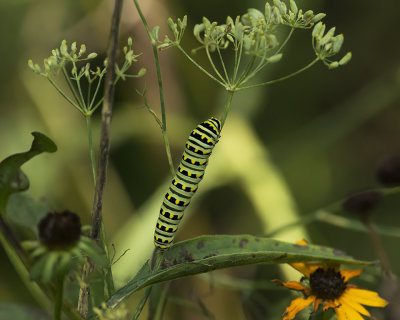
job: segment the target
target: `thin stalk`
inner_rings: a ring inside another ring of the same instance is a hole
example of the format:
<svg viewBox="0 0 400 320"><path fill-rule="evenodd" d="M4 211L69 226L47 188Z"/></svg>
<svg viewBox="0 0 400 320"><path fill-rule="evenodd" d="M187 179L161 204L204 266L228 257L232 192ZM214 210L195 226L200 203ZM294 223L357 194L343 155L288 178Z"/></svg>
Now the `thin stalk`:
<svg viewBox="0 0 400 320"><path fill-rule="evenodd" d="M89 77L88 82L88 87L87 98L86 105L88 106L88 110L90 110L90 107L89 107L91 103L90 99L91 93L92 82L91 81Z"/></svg>
<svg viewBox="0 0 400 320"><path fill-rule="evenodd" d="M163 126L162 128L163 138L166 150L169 165L172 178L175 174L175 171L170 150L169 142L167 132L167 125L165 107L165 103L164 99L162 78L156 42L153 38L150 30L146 20L137 1L138 0L134 0L134 3L139 14L146 31L151 42L156 68L158 81L160 102L161 108L162 118L162 122Z"/></svg>
<svg viewBox="0 0 400 320"><path fill-rule="evenodd" d="M85 116L86 122L88 135L88 139L90 154L91 164L93 177L94 185L96 185L97 170L96 165L96 161L94 148L92 136L91 121L91 115L87 115Z"/></svg>
<svg viewBox="0 0 400 320"><path fill-rule="evenodd" d="M243 82L247 77L250 72L256 58L253 55L250 60L248 62L245 68L241 74L239 78L235 83L236 86L242 84ZM239 87L238 89L235 90L239 90Z"/></svg>
<svg viewBox="0 0 400 320"><path fill-rule="evenodd" d="M77 94L75 89L72 84L68 74L65 68L65 66L62 67L63 73L69 88L73 95L75 99L77 104L80 105L80 106L82 110L83 105L82 107L79 102L79 98Z"/></svg>
<svg viewBox="0 0 400 320"><path fill-rule="evenodd" d="M240 42L240 44L238 48L237 46L237 42L235 42L235 48L236 46L235 55L235 60L234 73L232 81L234 83L239 83L235 81L238 73L241 62L242 55L243 49L243 38ZM239 47L239 54L237 53L238 49Z"/></svg>
<svg viewBox="0 0 400 320"><path fill-rule="evenodd" d="M89 106L88 109L88 110L92 111L93 109L93 111L102 103L102 99L97 105L96 103L96 107L92 108L94 102L98 93L101 83L101 81L103 77L101 76L99 76L97 85L93 96Z"/></svg>
<svg viewBox="0 0 400 320"><path fill-rule="evenodd" d="M374 225L372 219L370 215L367 215L363 220L363 221L366 226L368 230L369 235L373 244L376 254L378 257L381 263L385 275L391 278L394 278L390 261L387 254L382 242L381 238L378 234Z"/></svg>
<svg viewBox="0 0 400 320"><path fill-rule="evenodd" d="M296 28L292 28L288 35L284 41L275 53L275 55L279 53L280 53L280 52L284 47L287 43L291 37L295 29Z"/></svg>
<svg viewBox="0 0 400 320"><path fill-rule="evenodd" d="M48 77L47 79L60 94L74 107L78 110L78 111L83 112L83 111L80 106L75 103L74 101L64 94L64 93L52 79Z"/></svg>
<svg viewBox="0 0 400 320"><path fill-rule="evenodd" d="M290 78L308 69L320 60L318 57L304 67L290 74L280 78L272 80L266 82L248 86L244 87L237 88L236 91L259 87L261 86L273 84Z"/></svg>
<svg viewBox="0 0 400 320"><path fill-rule="evenodd" d="M212 68L217 75L222 81L223 82L225 87L226 87L226 82L225 80L219 72L214 63L207 46L205 47L206 51L206 54L210 63L212 67Z"/></svg>
<svg viewBox="0 0 400 320"><path fill-rule="evenodd" d="M135 312L132 317L131 320L137 320L139 317L149 297L151 292L152 286L148 287L147 287L143 296L141 300L136 308Z"/></svg>
<svg viewBox="0 0 400 320"><path fill-rule="evenodd" d="M38 285L38 284L30 280L30 275L25 265L17 254L14 248L11 247L3 234L4 233L0 233L0 242L5 251L7 255L9 260L13 266L14 269L17 273L27 289L38 303L44 310L48 310L50 306L49 299L45 295Z"/></svg>
<svg viewBox="0 0 400 320"><path fill-rule="evenodd" d="M85 99L84 99L80 84L80 77L79 79L76 72L74 79L75 79L78 89L78 90L80 97L81 101L81 105L84 110L87 111L87 107L85 103ZM78 71L76 67L75 61L73 61L73 66L78 73Z"/></svg>
<svg viewBox="0 0 400 320"><path fill-rule="evenodd" d="M218 46L217 45L217 50L221 65L222 65L223 69L226 79L228 85L230 86L231 82L228 75L225 65L223 60L222 55Z"/></svg>
<svg viewBox="0 0 400 320"><path fill-rule="evenodd" d="M226 100L224 107L224 110L221 119L221 127L223 127L228 114L230 109L233 96L234 92L235 91L227 91L227 95Z"/></svg>
<svg viewBox="0 0 400 320"><path fill-rule="evenodd" d="M63 274L58 275L56 293L56 297L54 311L54 320L60 320L61 318L61 314L63 299L64 283L65 273L61 273Z"/></svg>
<svg viewBox="0 0 400 320"><path fill-rule="evenodd" d="M187 54L185 50L179 45L177 45L177 47L186 57L190 61L198 68L209 77L213 80L215 81L219 84L224 87L226 86L225 83L222 82L215 77L206 70L191 57Z"/></svg>

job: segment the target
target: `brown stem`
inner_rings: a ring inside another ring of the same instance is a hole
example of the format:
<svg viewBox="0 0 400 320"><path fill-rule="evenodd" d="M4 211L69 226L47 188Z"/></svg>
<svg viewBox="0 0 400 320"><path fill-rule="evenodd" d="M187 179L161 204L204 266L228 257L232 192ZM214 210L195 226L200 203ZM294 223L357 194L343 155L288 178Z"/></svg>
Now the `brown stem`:
<svg viewBox="0 0 400 320"><path fill-rule="evenodd" d="M102 121L100 147L99 164L97 175L94 199L91 217L91 230L90 237L100 243L100 234L102 222L102 205L103 195L106 179L107 165L109 156L110 142L110 129L115 88L114 83L116 75L115 73L116 55L118 44L118 33L123 0L115 0L115 4L110 33L108 51L108 61L107 70L104 87L104 99L102 107ZM78 312L85 318L87 317L89 300L90 296L90 288L86 286L80 289L78 305ZM93 270L93 262L89 261L85 265L83 272L84 277Z"/></svg>
<svg viewBox="0 0 400 320"><path fill-rule="evenodd" d="M368 216L364 217L363 221L368 229L370 237L373 243L375 251L381 263L384 272L387 277L393 278L394 276L390 262L384 247L381 239L376 230L371 217L370 215L366 215Z"/></svg>

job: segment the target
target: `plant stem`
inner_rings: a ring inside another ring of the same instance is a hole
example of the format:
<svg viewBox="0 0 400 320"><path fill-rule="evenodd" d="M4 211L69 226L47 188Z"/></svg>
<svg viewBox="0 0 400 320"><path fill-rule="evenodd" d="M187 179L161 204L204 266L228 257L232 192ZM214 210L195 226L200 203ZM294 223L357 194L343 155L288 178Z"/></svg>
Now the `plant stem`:
<svg viewBox="0 0 400 320"><path fill-rule="evenodd" d="M168 160L172 178L175 174L175 170L172 159L167 132L167 125L165 107L165 103L164 99L162 78L156 42L152 35L146 20L137 1L138 0L134 0L134 3L139 14L146 31L151 42L153 53L155 60L158 82L159 90L160 102L162 117L162 132Z"/></svg>
<svg viewBox="0 0 400 320"><path fill-rule="evenodd" d="M78 111L83 112L83 111L79 105L78 105L63 92L59 87L51 78L47 77L48 80L59 93L74 107L78 110Z"/></svg>
<svg viewBox="0 0 400 320"><path fill-rule="evenodd" d="M235 91L227 91L227 95L225 104L223 113L221 119L221 127L223 127L226 119L229 112L233 96L234 92Z"/></svg>
<svg viewBox="0 0 400 320"><path fill-rule="evenodd" d="M101 232L102 228L102 208L103 194L105 185L110 145L110 130L112 114L114 94L115 90L115 70L116 54L118 43L118 35L122 6L122 0L116 0L115 3L111 26L109 42L107 71L105 79L104 92L104 100L102 108L102 123L100 143L99 169L97 173L95 192L91 217L91 230L90 237L97 242L101 240L103 249L107 252L106 243L104 237L104 232ZM78 307L79 312L85 319L87 316L90 294L89 288L85 286L80 288ZM93 262L88 261L85 265L85 269L84 278L93 268ZM105 276L112 277L111 266Z"/></svg>
<svg viewBox="0 0 400 320"><path fill-rule="evenodd" d="M135 310L135 312L131 319L132 320L137 320L139 317L150 295L152 288L152 286L145 288L145 292L141 300Z"/></svg>
<svg viewBox="0 0 400 320"><path fill-rule="evenodd" d="M94 185L96 185L97 170L96 165L95 153L94 149L92 136L91 121L91 115L87 115L85 116L86 122L88 135L88 139L90 154L91 163L93 176Z"/></svg>
<svg viewBox="0 0 400 320"><path fill-rule="evenodd" d="M186 57L190 61L198 68L209 77L213 80L215 81L219 84L224 87L226 87L226 85L211 74L206 70L191 57L187 54L185 50L179 45L177 45L177 47Z"/></svg>
<svg viewBox="0 0 400 320"><path fill-rule="evenodd" d="M61 314L63 298L64 284L65 273L64 273L57 275L57 280L56 297L54 311L54 320L60 320L61 318Z"/></svg>
<svg viewBox="0 0 400 320"><path fill-rule="evenodd" d="M290 78L306 70L312 66L320 60L320 58L318 57L304 67L290 74L280 78L272 80L266 82L248 86L244 87L237 88L236 91L239 91L252 88L273 84Z"/></svg>
<svg viewBox="0 0 400 320"><path fill-rule="evenodd" d="M390 261L385 250L381 239L376 230L371 217L370 215L366 215L368 216L364 217L363 221L367 228L376 253L381 263L383 271L384 271L385 275L391 278L394 278Z"/></svg>

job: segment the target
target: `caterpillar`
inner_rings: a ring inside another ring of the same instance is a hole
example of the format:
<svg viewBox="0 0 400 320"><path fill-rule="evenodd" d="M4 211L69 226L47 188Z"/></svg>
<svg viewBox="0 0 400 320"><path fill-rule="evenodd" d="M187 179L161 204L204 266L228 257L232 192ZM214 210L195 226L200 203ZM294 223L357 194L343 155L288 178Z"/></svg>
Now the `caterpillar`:
<svg viewBox="0 0 400 320"><path fill-rule="evenodd" d="M199 182L202 180L210 156L214 147L219 140L221 128L221 121L212 116L211 118L199 124L190 134L185 146L181 161L165 195L161 206L158 219L156 224L154 236L154 243L156 247L162 250L168 249L172 244L175 233L187 207L192 197L197 190Z"/></svg>

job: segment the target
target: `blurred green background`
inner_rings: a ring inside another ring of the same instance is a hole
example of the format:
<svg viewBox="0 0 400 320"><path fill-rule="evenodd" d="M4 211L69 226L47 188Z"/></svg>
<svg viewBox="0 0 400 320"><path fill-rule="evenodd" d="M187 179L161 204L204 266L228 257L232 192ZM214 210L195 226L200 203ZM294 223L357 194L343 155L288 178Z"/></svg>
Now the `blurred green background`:
<svg viewBox="0 0 400 320"><path fill-rule="evenodd" d="M371 1L298 0L299 8L328 13L324 23L346 36L342 52L352 51L353 59L350 64L332 71L320 64L292 79L272 86L240 92L234 96L232 110L201 186L176 237L177 241L204 234L264 234L359 190L377 186L374 169L382 157L400 153L398 138L400 134L400 49L398 19L400 3L395 0L379 3ZM56 154L44 154L22 167L31 180L30 194L37 199L43 199L57 210L69 209L80 214L84 223L89 223L93 189L84 118L61 98L45 79L34 74L27 66L28 58L40 64L63 39L85 43L88 50L105 54L113 1L39 0L1 0L0 5L0 69L3 76L0 80L0 158L29 149L32 131L40 131L52 138L60 148ZM150 255L152 248L152 234L164 190L169 181L169 170L160 130L148 112L141 107L143 101L134 91L146 87L149 104L160 114L154 62L150 46L132 1L125 1L120 36L121 48L132 35L136 53L144 52L132 73L145 66L149 72L144 78L119 83L116 92L110 161L104 207L104 218L109 242L115 245L117 257L129 247L128 253L114 266L118 285L122 285ZM286 293L229 288L236 282L229 280L228 289L215 281L200 276L173 282L167 311L168 319L204 319L201 300L210 314L219 319L271 319L284 310ZM177 166L187 134L200 122L221 112L225 92L197 70L175 49L160 53L167 110L168 130L174 161ZM150 26L160 25L162 38L167 31L166 21L169 16L176 18L187 14L189 23L183 45L189 50L197 46L189 29L204 16L222 23L227 15L234 17L252 7L263 9L265 2L260 0L147 1L141 1ZM275 236L293 242L303 236L314 243L336 247L360 259L376 259L369 237L363 233L315 222ZM295 71L314 59L310 32L297 30L286 48L281 62L266 70L257 80L266 81ZM34 300L25 289L10 265L4 251L0 248L0 300L36 305ZM282 276L282 269L269 266L237 268L215 275L215 280L227 275L268 283L269 279ZM400 226L399 212L400 198L396 195L386 198L376 210L374 220L381 225ZM398 238L382 237L394 270L399 272ZM98 116L95 120L95 145L98 145ZM378 283L373 275L369 288L376 290ZM206 62L200 54L196 59Z"/></svg>

